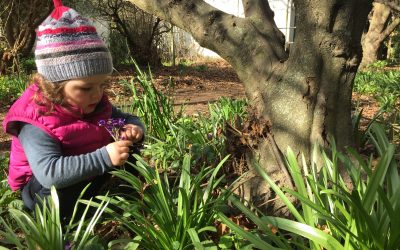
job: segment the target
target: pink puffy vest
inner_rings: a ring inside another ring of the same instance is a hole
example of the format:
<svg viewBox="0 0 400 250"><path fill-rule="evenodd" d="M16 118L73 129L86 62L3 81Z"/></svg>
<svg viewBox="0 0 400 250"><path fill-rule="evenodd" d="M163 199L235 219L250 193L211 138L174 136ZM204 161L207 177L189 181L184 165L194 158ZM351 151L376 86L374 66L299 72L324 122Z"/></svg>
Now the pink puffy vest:
<svg viewBox="0 0 400 250"><path fill-rule="evenodd" d="M46 109L42 106L37 105L33 99L34 94L40 89L34 84L29 86L19 99L12 105L3 122L3 129L12 136L8 182L12 190L17 190L23 187L29 180L32 175L32 171L28 162L22 146L17 137L19 132L20 122L29 123L40 128L53 138L60 142L64 156L77 155L92 152L101 147L106 145L111 141L111 137L105 129L97 125L99 120L104 119L110 119L112 107L105 94L101 102L102 111L93 113L84 117L71 112L60 106L56 106L53 113L46 115L41 115Z"/></svg>

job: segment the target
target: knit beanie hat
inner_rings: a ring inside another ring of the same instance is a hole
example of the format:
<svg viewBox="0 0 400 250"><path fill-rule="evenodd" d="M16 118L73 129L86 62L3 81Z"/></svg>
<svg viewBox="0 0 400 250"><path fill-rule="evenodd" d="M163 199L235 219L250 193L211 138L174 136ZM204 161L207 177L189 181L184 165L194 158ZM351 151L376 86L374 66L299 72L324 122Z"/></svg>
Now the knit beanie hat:
<svg viewBox="0 0 400 250"><path fill-rule="evenodd" d="M111 55L106 46L97 33L96 29L90 21L69 7L63 6L61 0L53 0L55 8L52 12L37 29L37 42L35 50L35 60L38 71L41 74L48 80L53 82L57 82L65 80L87 77L100 74L110 74L113 68Z"/></svg>

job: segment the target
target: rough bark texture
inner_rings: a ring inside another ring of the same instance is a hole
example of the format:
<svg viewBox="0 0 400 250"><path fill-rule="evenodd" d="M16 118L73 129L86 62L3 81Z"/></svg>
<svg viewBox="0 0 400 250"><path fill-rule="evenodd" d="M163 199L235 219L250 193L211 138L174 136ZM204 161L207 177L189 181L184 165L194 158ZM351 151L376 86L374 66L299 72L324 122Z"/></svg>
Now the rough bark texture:
<svg viewBox="0 0 400 250"><path fill-rule="evenodd" d="M253 147L251 157L259 162L261 166L281 184L290 186L291 182L281 158L289 145L299 157L302 152L307 157L310 153L313 144L328 145L328 135L332 135L340 147L352 145L351 110L351 96L354 77L361 59L361 36L373 0L294 0L296 12L296 33L294 43L289 53L284 50L284 39L273 20L273 13L267 1L263 0L243 0L246 18L240 18L222 12L200 0L129 0L140 8L162 18L191 33L200 44L216 52L233 66L244 84L249 103L252 107L253 127L265 127L256 133L260 138ZM246 198L256 198L265 203L267 189L260 183L264 183L256 173L249 173L247 178L252 180L240 188ZM276 210L280 204L275 201Z"/></svg>
<svg viewBox="0 0 400 250"><path fill-rule="evenodd" d="M400 12L400 0L376 0L373 2L385 4L386 6L390 7L393 11L398 12Z"/></svg>
<svg viewBox="0 0 400 250"><path fill-rule="evenodd" d="M379 58L379 51L384 41L396 28L400 23L400 17L392 17L392 12L391 7L381 3L374 3L371 17L369 23L369 28L363 40L363 56L362 61L360 67L364 68L370 64L377 61Z"/></svg>

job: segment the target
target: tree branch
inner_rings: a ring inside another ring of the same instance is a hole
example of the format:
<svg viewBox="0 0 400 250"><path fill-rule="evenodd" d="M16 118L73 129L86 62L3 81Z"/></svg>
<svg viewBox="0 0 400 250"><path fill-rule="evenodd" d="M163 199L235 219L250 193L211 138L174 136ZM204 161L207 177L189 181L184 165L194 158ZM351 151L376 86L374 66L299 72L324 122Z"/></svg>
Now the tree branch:
<svg viewBox="0 0 400 250"><path fill-rule="evenodd" d="M209 26L215 23L216 19L220 19L226 17L228 15L217 9L207 4L201 0L172 1L166 0L129 0L134 4L145 11L161 18L189 32L201 43L207 43L213 35L207 32Z"/></svg>
<svg viewBox="0 0 400 250"><path fill-rule="evenodd" d="M271 34L275 34L278 39L277 41L281 44L285 44L285 37L283 33L278 29L274 20L274 13L270 7L268 1L262 0L244 0L243 3L244 8L245 16L250 18L257 29L263 34L267 36Z"/></svg>
<svg viewBox="0 0 400 250"><path fill-rule="evenodd" d="M258 56L264 56L270 58L271 62L278 61L284 61L287 57L282 40L282 36L272 20L272 15L263 14L261 19L257 22L249 18L240 18L226 13L218 9L213 7L202 0L128 0L145 11L159 17L192 34L199 44L214 51L232 63L232 55L234 51L242 51L243 56L251 58L257 50ZM251 48L243 45L255 40L259 41L256 48ZM268 13L269 5L264 3L264 12ZM258 12L254 9L249 10L250 12L258 13L260 16L262 12ZM261 0L257 2L262 5ZM268 20L268 22L264 22L261 20Z"/></svg>
<svg viewBox="0 0 400 250"><path fill-rule="evenodd" d="M157 34L158 33L157 30L158 32L158 27L161 21L161 19L157 17L153 25L153 27L151 33L151 34L148 41L147 46L150 48L154 38Z"/></svg>
<svg viewBox="0 0 400 250"><path fill-rule="evenodd" d="M250 16L258 18L263 19L267 22L267 16L271 16L272 18L274 17L274 13L273 12L269 7L269 5L267 1L259 0L243 0L243 2L244 12L246 17L250 17ZM269 14L265 12L270 11Z"/></svg>
<svg viewBox="0 0 400 250"><path fill-rule="evenodd" d="M400 12L400 0L375 0L375 2L383 4L389 7L393 10L397 12Z"/></svg>
<svg viewBox="0 0 400 250"><path fill-rule="evenodd" d="M380 36L381 40L382 41L386 39L399 25L400 23L400 18L398 17L396 17L386 28L381 34Z"/></svg>

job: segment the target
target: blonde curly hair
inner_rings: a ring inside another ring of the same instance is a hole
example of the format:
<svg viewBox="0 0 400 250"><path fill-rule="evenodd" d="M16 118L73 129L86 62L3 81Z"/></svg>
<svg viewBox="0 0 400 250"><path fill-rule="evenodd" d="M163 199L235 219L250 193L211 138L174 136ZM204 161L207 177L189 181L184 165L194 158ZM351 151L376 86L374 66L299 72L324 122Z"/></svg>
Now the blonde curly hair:
<svg viewBox="0 0 400 250"><path fill-rule="evenodd" d="M54 110L54 106L57 105L65 106L64 90L65 84L66 86L67 81L59 82L54 83L45 79L41 74L37 73L32 76L30 84L35 84L38 86L39 90L34 96L33 98L36 104L40 106L45 107L47 111L43 114L50 114Z"/></svg>

